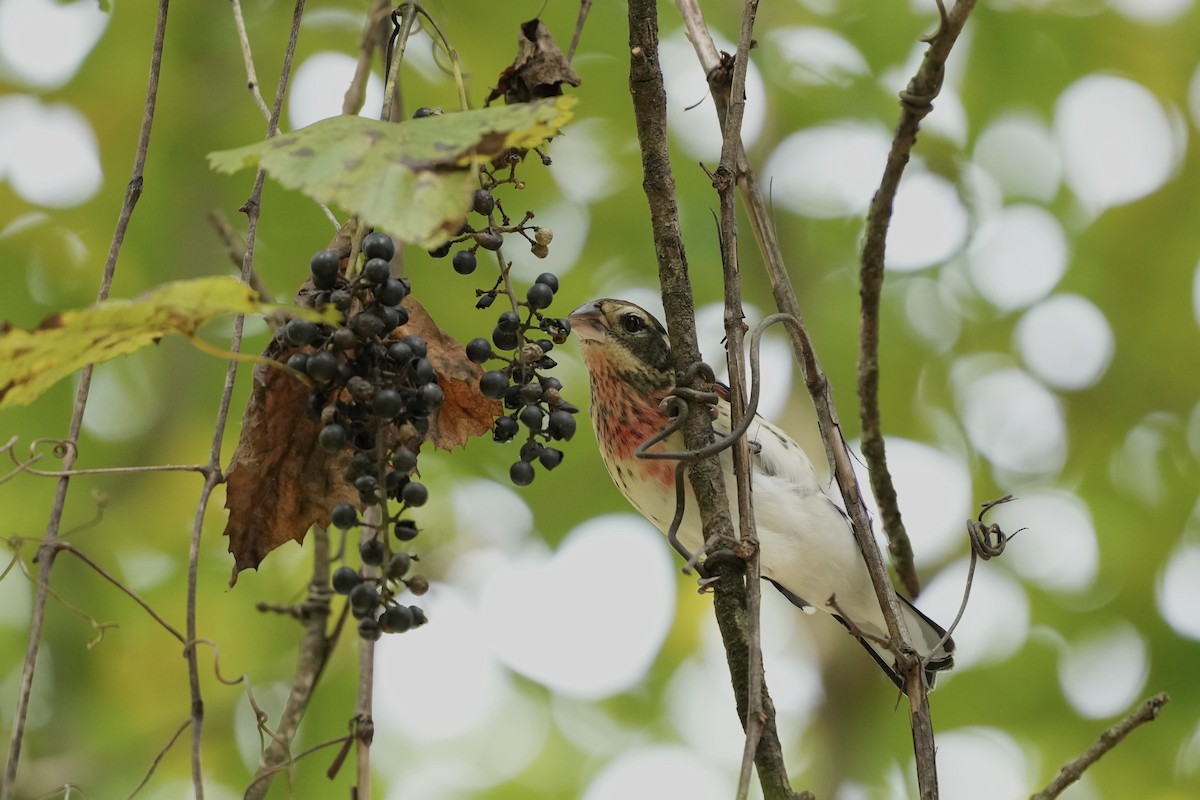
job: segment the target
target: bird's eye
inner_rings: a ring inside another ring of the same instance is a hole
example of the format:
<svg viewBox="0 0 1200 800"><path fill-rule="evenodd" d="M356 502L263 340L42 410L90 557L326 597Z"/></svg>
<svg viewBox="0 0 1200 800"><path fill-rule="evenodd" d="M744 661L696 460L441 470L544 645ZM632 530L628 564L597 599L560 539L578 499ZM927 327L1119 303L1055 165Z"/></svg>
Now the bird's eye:
<svg viewBox="0 0 1200 800"><path fill-rule="evenodd" d="M628 313L621 318L621 323L624 330L631 334L635 334L643 330L645 326L645 321L639 316L633 313Z"/></svg>

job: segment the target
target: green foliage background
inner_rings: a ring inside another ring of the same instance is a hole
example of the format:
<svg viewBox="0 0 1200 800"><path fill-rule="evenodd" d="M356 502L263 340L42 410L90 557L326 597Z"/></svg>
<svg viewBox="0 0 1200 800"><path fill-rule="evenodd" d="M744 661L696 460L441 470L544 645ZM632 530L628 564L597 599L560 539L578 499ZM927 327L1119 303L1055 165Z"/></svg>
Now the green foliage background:
<svg viewBox="0 0 1200 800"><path fill-rule="evenodd" d="M1108 211L1071 238L1072 262L1059 288L1086 296L1105 313L1117 337L1114 360L1100 384L1062 399L1071 445L1059 483L1088 502L1100 542L1100 573L1091 591L1067 598L1029 586L1032 623L1071 638L1116 619L1129 620L1148 641L1150 671L1144 695L1164 689L1173 697L1161 720L1136 734L1093 770L1089 797L1170 799L1200 796L1200 644L1176 635L1155 608L1155 583L1172 549L1200 533L1195 511L1200 475L1196 437L1198 330L1190 299L1200 246L1200 156L1190 148L1177 175L1151 196ZM43 654L22 767L24 797L73 783L93 798L126 796L189 711L185 665L177 643L91 571L65 556L56 567ZM210 173L204 154L256 141L266 127L250 98L228 4L173 4L145 188L119 262L113 296L130 297L164 281L233 271L205 216L219 208L238 224L253 176ZM33 208L0 183L0 229L26 214L46 214L41 223L0 237L0 316L27 328L52 311L92 303L135 149L153 31L150 3L115 2L109 27L77 76L42 100L74 104L95 129L105 177L104 190L83 205L63 210ZM986 122L1016 106L1049 118L1060 91L1083 75L1102 70L1131 77L1181 110L1200 55L1200 11L1193 8L1171 26L1136 25L1097 2L1061 1L998 9L982 1L969 24L970 49L961 91L971 141ZM576 120L602 120L621 191L592 205L589 235L578 264L545 263L564 277L556 307L563 313L615 283L653 286L655 273L626 82L625 10L622 3L595 3L575 64L584 79ZM194 474L83 477L72 482L64 529L83 525L96 513L91 491L108 495L103 521L69 539L135 586L150 572L143 595L174 624L183 625L185 558L200 482ZM94 403L93 413L155 416L148 433L119 443L83 436L78 468L205 461L225 365L175 340L105 368L121 392ZM1078 718L1058 688L1056 651L1046 638L1031 637L1016 657L960 676L932 697L936 729L995 726L1015 736L1037 765L1028 789L1042 785L1108 723ZM289 545L229 590L220 494L206 516L201 565L200 632L218 645L224 675L245 674L261 692L291 679L298 625L254 610L255 602L296 600L306 579L307 554ZM826 672L826 700L793 763L797 784L828 798L844 777L884 792L889 764L909 762L907 723L889 688L850 644L823 642L839 661ZM850 435L857 426L853 385L858 313L855 269L860 221L806 219L779 212L778 218L793 276ZM917 376L943 376L951 358L977 351L1009 351L1017 316L975 304L953 353L935 354L907 327L900 274L887 279L882 353L884 422L888 434L929 441L937 438L916 400ZM847 0L823 18L797 3L763 5L758 30L789 24L826 25L859 47L876 75L904 61L935 20L905 4ZM797 87L759 51L771 107L765 133L750 158L759 167L775 141L809 125L846 116L895 125L895 90L864 78L844 87ZM464 60L476 104L513 56L518 24L542 12L543 2L442 2L428 4ZM540 534L553 544L580 521L625 507L604 473L589 431L581 429L561 469L524 490ZM310 201L267 181L255 267L278 297L286 299L306 275L308 257L332 237L331 225ZM670 726L661 725L665 682L712 620L688 581L680 579L679 620L642 689L597 704L597 713L671 742ZM493 315L473 310L474 282L413 250L406 265L417 294L443 326L464 341L490 331ZM513 782L476 795L487 799L576 797L602 765L553 730L541 756ZM681 155L675 165L698 301L720 299L711 186L692 158ZM205 670L205 767L215 786L243 787L249 775L231 732L247 705L243 688L222 686ZM1 526L28 568L50 508L54 480L20 475L0 487ZM341 735L353 710L356 658L345 640L304 724L301 747ZM296 59L325 49L357 54L364 2L313 0ZM270 102L293 9L286 2L247 0L245 12L264 94ZM19 436L18 453L36 438L64 436L74 388L65 382L30 407L0 415L0 438ZM457 454L430 459L433 493L464 477L505 478L513 453L480 441ZM1112 480L1110 463L1135 428L1148 422L1161 436L1143 470L1161 499L1149 503ZM10 620L0 627L0 720L8 731L28 624ZM318 755L298 767L295 797L344 796L351 771L325 782L330 755ZM167 754L146 796L182 796L190 768L182 743ZM406 73L404 106L455 106L454 85ZM748 299L768 309L769 296L747 233L742 258ZM524 201L535 212L558 197L550 175L530 164ZM953 170L966 155L945 139L926 135L916 152ZM551 2L542 15L561 43L569 41L578 3ZM738 3L709 3L709 23L731 40L738 30ZM971 460L977 501L1002 494L984 458ZM576 361L563 358L566 395L583 406L587 382ZM231 454L249 382L242 373L223 452ZM89 650L95 632L67 603L117 627ZM33 593L16 567L3 578L3 598ZM1072 202L1065 187L1050 208L1071 229ZM789 418L797 429L809 412L799 386ZM245 349L257 352L269 335L254 324ZM666 31L679 26L673 7L661 7ZM932 396L951 407L944 379ZM228 330L211 325L208 340L220 342ZM524 682L521 690L546 698L543 688ZM421 758L413 753L376 754L389 759Z"/></svg>

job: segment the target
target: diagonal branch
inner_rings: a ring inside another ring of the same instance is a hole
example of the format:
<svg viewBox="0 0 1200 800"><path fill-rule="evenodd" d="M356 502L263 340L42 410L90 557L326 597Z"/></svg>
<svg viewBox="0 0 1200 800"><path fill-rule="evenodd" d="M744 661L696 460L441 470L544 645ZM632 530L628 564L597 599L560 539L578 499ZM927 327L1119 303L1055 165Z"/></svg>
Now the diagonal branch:
<svg viewBox="0 0 1200 800"><path fill-rule="evenodd" d="M90 365L82 369L66 440L71 445L63 460L63 472L68 473L59 479L47 526L38 555L39 577L16 705L13 716L13 726L3 784L0 788L0 800L12 800L16 790L16 781L37 658L41 646L46 604L52 570L58 548L59 533L70 481L70 473L76 459L76 444L81 429L83 416L89 397L93 369ZM106 299L110 292L120 251L135 207L142 193L145 167L156 103L164 44L169 0L159 0L146 96L132 172L107 256L97 297L98 301Z"/></svg>
<svg viewBox="0 0 1200 800"><path fill-rule="evenodd" d="M1160 693L1151 697L1122 720L1104 731L1092 745L1075 759L1063 766L1053 781L1042 791L1032 796L1029 800L1054 800L1068 787L1079 779L1086 770L1117 745L1131 732L1144 723L1156 720L1163 707L1170 699L1166 693Z"/></svg>
<svg viewBox="0 0 1200 800"><path fill-rule="evenodd" d="M654 0L629 0L630 82L644 175L643 186L648 200L665 312L676 368L678 386L700 359L695 333L694 305L684 246L680 232L674 180L670 165L666 131L666 99L658 53L658 14ZM747 586L741 565L724 558L711 569L716 575L714 608L723 639L740 717L745 722L750 709L751 683L761 683L761 668L750 670L752 649L746 633ZM693 463L688 472L704 525L704 541L733 540L733 530L722 471L715 456ZM765 798L795 798L787 779L773 716L755 714L765 725L755 751ZM693 400L692 413L687 414L683 430L686 448L697 451L711 442L712 430L707 408ZM755 690L755 699L770 711L770 698L762 699ZM743 504L744 514L751 513L749 504ZM732 236L733 226L722 233ZM735 353L740 364L740 344Z"/></svg>
<svg viewBox="0 0 1200 800"><path fill-rule="evenodd" d="M928 40L930 44L922 64L905 91L900 93L902 112L887 160L881 184L870 203L860 267L861 320L858 377L862 448L893 563L908 592L915 598L921 588L913 562L912 548L899 511L896 493L887 465L878 398L879 374L879 308L883 281L887 232L891 220L895 195L917 137L920 122L933 109L932 102L940 91L945 73L945 63L976 1L958 0L948 14L938 0L941 18L938 30Z"/></svg>

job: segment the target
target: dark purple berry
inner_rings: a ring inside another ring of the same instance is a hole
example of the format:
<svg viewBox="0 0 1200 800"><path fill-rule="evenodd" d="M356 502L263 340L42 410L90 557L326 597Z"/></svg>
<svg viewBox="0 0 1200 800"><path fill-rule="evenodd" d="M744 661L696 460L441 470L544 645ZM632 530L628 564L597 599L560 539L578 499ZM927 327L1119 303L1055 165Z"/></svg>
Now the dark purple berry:
<svg viewBox="0 0 1200 800"><path fill-rule="evenodd" d="M342 530L346 530L353 527L358 524L358 518L357 509L352 505L348 503L342 503L337 505L332 509L331 516L331 521L334 526Z"/></svg>
<svg viewBox="0 0 1200 800"><path fill-rule="evenodd" d="M536 405L528 405L521 411L519 416L520 420L531 432L536 433L542 429L544 413L540 406Z"/></svg>
<svg viewBox="0 0 1200 800"><path fill-rule="evenodd" d="M489 308L494 303L495 295L489 294L481 295L476 303L476 309L483 310Z"/></svg>
<svg viewBox="0 0 1200 800"><path fill-rule="evenodd" d="M404 486L401 492L401 501L411 507L418 507L422 506L427 502L429 493L427 487L422 483L415 481L411 481Z"/></svg>
<svg viewBox="0 0 1200 800"><path fill-rule="evenodd" d="M434 258L444 258L450 253L451 247L451 243L447 242L442 245L432 250L427 251L429 255Z"/></svg>
<svg viewBox="0 0 1200 800"><path fill-rule="evenodd" d="M401 605L397 605L389 608L385 611L380 620L381 627L387 632L394 633L402 633L413 627L413 615L407 606Z"/></svg>
<svg viewBox="0 0 1200 800"><path fill-rule="evenodd" d="M283 339L288 345L295 347L302 347L310 344L316 339L319 332L317 326L310 321L298 318L293 318L287 322L282 331Z"/></svg>
<svg viewBox="0 0 1200 800"><path fill-rule="evenodd" d="M533 482L535 475L535 471L533 465L523 460L519 460L510 466L510 479L513 484L517 486L527 486Z"/></svg>
<svg viewBox="0 0 1200 800"><path fill-rule="evenodd" d="M426 107L419 107L413 112L412 119L418 119L433 116L437 113L434 108Z"/></svg>
<svg viewBox="0 0 1200 800"><path fill-rule="evenodd" d="M564 410L555 410L550 415L547 430L548 434L553 438L568 441L572 438L576 430L576 421L573 415Z"/></svg>
<svg viewBox="0 0 1200 800"><path fill-rule="evenodd" d="M421 403L427 410L431 411L438 408L444 403L445 397L444 390L438 385L434 383L427 383L420 387L418 394L418 398Z"/></svg>
<svg viewBox="0 0 1200 800"><path fill-rule="evenodd" d="M543 449L539 457L539 461L545 469L552 470L561 463L563 456L562 451L548 447Z"/></svg>
<svg viewBox="0 0 1200 800"><path fill-rule="evenodd" d="M413 617L413 627L415 628L423 625L427 623L428 619L422 609L416 606L410 606L409 609Z"/></svg>
<svg viewBox="0 0 1200 800"><path fill-rule="evenodd" d="M406 364L414 358L412 349L407 344L402 341L398 341L391 344L388 349L388 355L389 359L399 364Z"/></svg>
<svg viewBox="0 0 1200 800"><path fill-rule="evenodd" d="M384 285L375 290L376 301L386 306L397 306L407 295L407 288L403 282L393 278L389 278Z"/></svg>
<svg viewBox="0 0 1200 800"><path fill-rule="evenodd" d="M484 396L494 400L502 400L509 386L509 377L502 372L493 370L484 373L480 380L480 391Z"/></svg>
<svg viewBox="0 0 1200 800"><path fill-rule="evenodd" d="M377 641L381 638L383 630L380 624L377 620L367 617L365 617L359 620L358 632L361 639L368 641Z"/></svg>
<svg viewBox="0 0 1200 800"><path fill-rule="evenodd" d="M477 258L475 253L469 249L456 252L452 260L452 268L459 274L464 275L468 275L474 272L477 267Z"/></svg>
<svg viewBox="0 0 1200 800"><path fill-rule="evenodd" d="M374 538L363 542L360 547L360 556L363 563L370 566L377 566L381 565L386 554L386 548L384 542L378 538Z"/></svg>
<svg viewBox="0 0 1200 800"><path fill-rule="evenodd" d="M531 462L538 459L545 447L542 444L533 439L529 439L521 447L519 454L521 460Z"/></svg>
<svg viewBox="0 0 1200 800"><path fill-rule="evenodd" d="M516 311L508 310L500 314L498 318L497 326L500 330L511 333L515 333L519 329L520 323L520 317Z"/></svg>
<svg viewBox="0 0 1200 800"><path fill-rule="evenodd" d="M386 419L394 417L404 409L404 399L398 391L388 388L375 391L374 397L371 402L372 412L374 416Z"/></svg>
<svg viewBox="0 0 1200 800"><path fill-rule="evenodd" d="M306 369L308 375L317 381L325 382L331 380L337 375L340 362L334 354L327 350L321 350L309 356Z"/></svg>
<svg viewBox="0 0 1200 800"><path fill-rule="evenodd" d="M550 272L546 272L541 274L535 279L535 283L539 283L549 286L553 293L557 293L559 286L559 281L557 276Z"/></svg>
<svg viewBox="0 0 1200 800"><path fill-rule="evenodd" d="M498 326L492 331L492 342L497 349L504 351L510 351L515 349L519 342L516 332L508 332L503 330Z"/></svg>
<svg viewBox="0 0 1200 800"><path fill-rule="evenodd" d="M394 241L387 235L381 232L375 232L368 235L363 239L361 249L365 256L369 259L377 258L390 262L395 253Z"/></svg>
<svg viewBox="0 0 1200 800"><path fill-rule="evenodd" d="M363 268L363 274L367 281L373 284L383 284L391 277L390 272L390 266L387 260L379 258L371 258L366 261Z"/></svg>
<svg viewBox="0 0 1200 800"><path fill-rule="evenodd" d="M349 320L348 325L360 340L368 341L377 337L383 332L384 324L382 320L373 314L363 312L357 314Z"/></svg>
<svg viewBox="0 0 1200 800"><path fill-rule="evenodd" d="M495 200L491 191L486 189L480 189L475 191L473 201L473 210L477 213L484 216L491 214L495 206Z"/></svg>
<svg viewBox="0 0 1200 800"><path fill-rule="evenodd" d="M333 454L339 452L345 445L347 441L346 429L340 424L333 423L323 427L318 436L318 442L322 449L329 453Z"/></svg>
<svg viewBox="0 0 1200 800"><path fill-rule="evenodd" d="M490 343L485 339L478 337L468 342L465 348L466 355L471 362L478 364L482 364L492 357L492 349Z"/></svg>
<svg viewBox="0 0 1200 800"><path fill-rule="evenodd" d="M494 251L499 249L503 244L503 235L498 231L489 227L488 229L476 232L473 237L477 244L485 249Z"/></svg>
<svg viewBox="0 0 1200 800"><path fill-rule="evenodd" d="M494 424L493 435L494 441L501 443L510 441L516 436L519 431L519 423L513 417L507 416L501 416L496 419Z"/></svg>
<svg viewBox="0 0 1200 800"><path fill-rule="evenodd" d="M330 337L331 346L339 350L347 350L355 348L358 344L358 338L348 327L339 327L333 331Z"/></svg>
<svg viewBox="0 0 1200 800"><path fill-rule="evenodd" d="M425 340L419 336L413 335L409 335L400 340L409 346L412 351L413 356L417 358L422 358L427 356L427 344Z"/></svg>
<svg viewBox="0 0 1200 800"><path fill-rule="evenodd" d="M337 594L347 595L357 586L362 582L361 575L355 570L347 566L341 566L333 573L331 582L334 590Z"/></svg>
<svg viewBox="0 0 1200 800"><path fill-rule="evenodd" d="M417 467L417 455L405 447L399 447L394 453L392 457L392 466L394 471L401 474L407 474Z"/></svg>
<svg viewBox="0 0 1200 800"><path fill-rule="evenodd" d="M333 288L339 273L341 259L338 253L332 250L322 250L313 255L310 261L310 269L314 286L319 289L329 289Z"/></svg>
<svg viewBox="0 0 1200 800"><path fill-rule="evenodd" d="M399 541L410 541L418 535L418 530L414 521L409 519L399 519L394 526L394 534Z"/></svg>
<svg viewBox="0 0 1200 800"><path fill-rule="evenodd" d="M405 552L396 552L390 557L386 572L388 579L397 580L403 577L407 572L411 564L411 556Z"/></svg>
<svg viewBox="0 0 1200 800"><path fill-rule="evenodd" d="M287 366L300 372L306 372L309 358L308 353L295 353L290 356L286 362Z"/></svg>
<svg viewBox="0 0 1200 800"><path fill-rule="evenodd" d="M534 283L527 291L526 299L530 307L537 310L543 309L549 306L552 302L554 297L554 293L550 286L544 283Z"/></svg>

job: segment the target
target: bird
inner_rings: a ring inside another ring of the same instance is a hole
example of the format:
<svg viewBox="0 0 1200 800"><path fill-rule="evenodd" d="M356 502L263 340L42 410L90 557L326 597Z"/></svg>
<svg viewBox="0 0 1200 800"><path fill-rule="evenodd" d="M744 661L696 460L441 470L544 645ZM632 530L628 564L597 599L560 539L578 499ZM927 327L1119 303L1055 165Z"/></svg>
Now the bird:
<svg viewBox="0 0 1200 800"><path fill-rule="evenodd" d="M793 604L811 614L815 608L831 614L859 641L898 688L905 689L893 655L884 644L889 632L866 565L844 510L827 494L807 454L786 432L756 414L748 429L752 464L752 502L758 539L761 574ZM616 487L639 512L663 532L667 532L676 513L675 461L638 458L635 451L672 421L659 404L675 389L674 362L666 329L651 313L631 302L608 298L583 304L567 317L578 339L591 385L591 419L602 459ZM924 664L927 684L932 689L938 672L953 667L954 640L945 637L945 630L899 595L904 622ZM686 507L677 538L693 554L704 549L702 527L691 483L686 481ZM730 434L731 419L728 389L719 385L712 427L719 437ZM682 433L675 432L646 452L685 450ZM727 488L735 485L731 450L721 452L720 460ZM731 494L731 516L736 519L736 499Z"/></svg>

